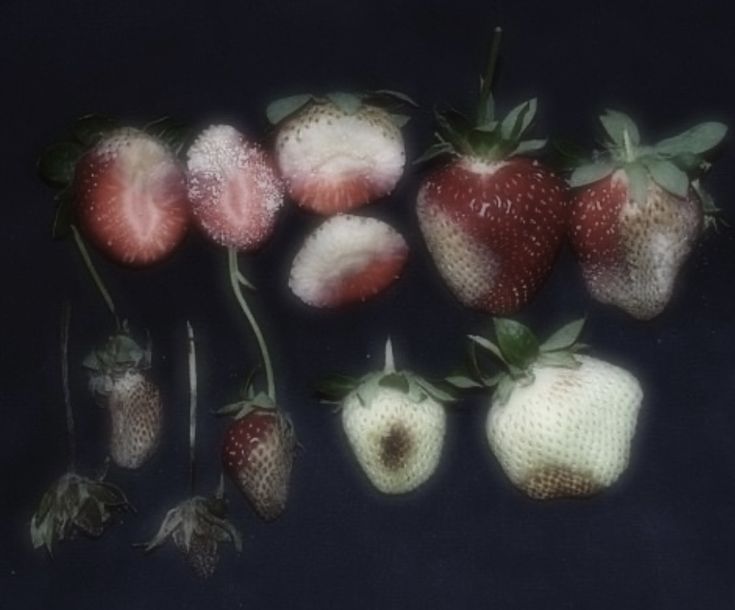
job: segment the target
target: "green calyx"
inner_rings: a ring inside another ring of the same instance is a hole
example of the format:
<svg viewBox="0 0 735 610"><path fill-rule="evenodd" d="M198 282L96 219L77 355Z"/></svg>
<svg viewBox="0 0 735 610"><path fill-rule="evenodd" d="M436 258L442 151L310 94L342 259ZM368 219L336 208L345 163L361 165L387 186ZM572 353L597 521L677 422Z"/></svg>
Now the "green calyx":
<svg viewBox="0 0 735 610"><path fill-rule="evenodd" d="M334 92L319 96L311 94L300 94L278 99L269 104L266 110L268 120L274 126L279 124L311 105L326 104L332 104L346 114L351 115L357 112L364 106L372 106L379 107L386 111L398 128L402 128L411 118L406 114L407 109L419 107L415 101L406 94L396 91L382 89L380 90L352 93Z"/></svg>
<svg viewBox="0 0 735 610"><path fill-rule="evenodd" d="M83 361L83 367L94 373L119 373L132 369L147 369L151 367L152 349L150 343L144 349L130 336L127 323L123 321L123 326L120 332L111 336L103 346L87 355Z"/></svg>
<svg viewBox="0 0 735 610"><path fill-rule="evenodd" d="M54 239L64 239L70 235L73 218L72 208L73 198L72 185L77 164L82 157L105 137L123 127L120 121L110 116L94 114L88 114L76 120L63 138L46 147L42 152L37 164L38 175L43 182L55 190L56 211L52 227L52 235ZM190 127L169 117L161 117L145 125L142 130L158 139L171 149L176 156L180 155L191 140L192 134Z"/></svg>
<svg viewBox="0 0 735 610"><path fill-rule="evenodd" d="M547 338L545 342L540 342L528 327L514 320L502 318L494 318L495 341L480 335L468 335L471 342L471 365L468 373L451 375L446 378L446 382L461 390L471 390L481 388L495 388L495 399L501 404L506 403L515 387L528 385L534 381L534 368L540 366L576 368L581 364L574 355L585 346L577 342L586 319L578 319L563 326ZM505 366L506 370L492 375L486 374L480 366L476 351L477 345L490 353Z"/></svg>
<svg viewBox="0 0 735 610"><path fill-rule="evenodd" d="M502 118L496 116L496 110L492 90L493 81L499 54L499 49L502 32L501 28L495 28L488 64L480 83L480 98L473 121L455 110L435 111L437 127L435 134L436 141L415 163L420 163L445 154L470 157L487 162L497 162L513 156L528 154L539 150L546 145L546 139L526 139L526 135L536 115L537 109L537 99L533 98L518 105Z"/></svg>
<svg viewBox="0 0 735 610"><path fill-rule="evenodd" d="M455 396L437 385L414 373L402 370L397 372L394 362L392 343L388 338L385 349L385 363L382 371L373 371L360 378L354 378L342 375L333 375L322 380L317 386L317 392L322 402L341 405L348 396L354 394L362 406L369 407L377 394L388 389L404 394L413 402L422 402L430 398L441 403L448 403L456 400Z"/></svg>
<svg viewBox="0 0 735 610"><path fill-rule="evenodd" d="M114 511L132 508L123 492L118 487L103 481L103 477L93 480L69 471L61 477L43 496L36 512L31 519L30 534L34 548L45 547L51 555L53 548L53 544L70 538L79 533L95 538L101 536Z"/></svg>
<svg viewBox="0 0 735 610"><path fill-rule="evenodd" d="M275 402L267 392L256 390L255 383L256 374L259 370L255 368L250 373L247 378L243 389L240 393L240 399L224 406L215 411L214 414L218 416L228 416L236 419L240 419L257 410L263 410L277 412L278 408Z"/></svg>
<svg viewBox="0 0 735 610"><path fill-rule="evenodd" d="M649 185L651 180L668 192L678 197L685 198L693 186L693 180L709 168L709 164L705 160L706 155L719 145L727 133L727 126L718 122L707 122L699 124L676 136L664 139L651 146L642 144L638 127L628 115L614 110L607 110L600 118L606 137L604 150L593 154L593 160L582 163L573 170L568 181L571 187L579 187L591 184L609 176L615 171L623 170L627 176L632 200L640 205L646 203Z"/></svg>

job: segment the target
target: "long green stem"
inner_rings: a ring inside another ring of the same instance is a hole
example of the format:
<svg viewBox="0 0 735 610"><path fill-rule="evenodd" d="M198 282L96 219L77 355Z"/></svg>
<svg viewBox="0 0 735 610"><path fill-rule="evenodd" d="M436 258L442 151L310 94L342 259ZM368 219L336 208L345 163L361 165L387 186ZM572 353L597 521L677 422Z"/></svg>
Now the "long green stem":
<svg viewBox="0 0 735 610"><path fill-rule="evenodd" d="M189 321L187 321L188 358L189 391L190 411L189 442L190 480L191 496L195 495L196 481L196 458L195 454L196 440L197 387L196 354L193 329Z"/></svg>
<svg viewBox="0 0 735 610"><path fill-rule="evenodd" d="M120 321L117 315L114 303L94 265L84 242L76 226L71 225L71 230L77 247L89 274L94 282L108 309L115 320L117 328L120 329Z"/></svg>
<svg viewBox="0 0 735 610"><path fill-rule="evenodd" d="M496 69L499 53L500 45L502 37L502 28L496 27L494 30L489 58L483 78L480 96L480 108L485 107L492 90L492 86Z"/></svg>
<svg viewBox="0 0 735 610"><path fill-rule="evenodd" d="M65 301L62 307L60 329L61 374L64 401L65 405L66 423L69 448L69 467L70 471L74 471L76 463L76 452L75 425L72 408L69 384L68 350L71 309L69 302Z"/></svg>
<svg viewBox="0 0 735 610"><path fill-rule="evenodd" d="M243 277L239 270L237 255L237 251L233 248L228 248L228 263L231 288L240 306L248 321L257 340L265 370L267 385L267 394L275 403L276 397L274 375L272 366L266 343L259 326L253 314L246 301L241 289L242 283L240 278Z"/></svg>

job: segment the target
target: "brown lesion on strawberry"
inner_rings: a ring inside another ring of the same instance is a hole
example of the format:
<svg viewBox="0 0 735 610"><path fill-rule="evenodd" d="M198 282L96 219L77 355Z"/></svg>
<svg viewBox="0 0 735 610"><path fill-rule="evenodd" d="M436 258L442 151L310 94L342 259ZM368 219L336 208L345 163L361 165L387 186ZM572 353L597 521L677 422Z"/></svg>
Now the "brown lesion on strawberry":
<svg viewBox="0 0 735 610"><path fill-rule="evenodd" d="M400 423L392 423L387 431L380 439L380 459L382 463L387 469L395 471L401 468L404 464L413 450L414 444L413 439L409 431Z"/></svg>
<svg viewBox="0 0 735 610"><path fill-rule="evenodd" d="M542 500L561 498L571 498L588 497L599 493L605 487L592 478L589 474L552 466L533 471L530 475L521 485L524 491L533 499Z"/></svg>

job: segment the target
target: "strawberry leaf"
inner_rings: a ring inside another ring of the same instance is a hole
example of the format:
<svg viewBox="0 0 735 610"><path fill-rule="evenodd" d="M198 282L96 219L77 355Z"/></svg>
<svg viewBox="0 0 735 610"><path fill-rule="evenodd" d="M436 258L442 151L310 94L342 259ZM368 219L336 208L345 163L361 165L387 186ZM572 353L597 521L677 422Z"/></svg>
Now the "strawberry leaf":
<svg viewBox="0 0 735 610"><path fill-rule="evenodd" d="M550 352L567 349L574 345L577 342L587 318L581 318L563 326L553 333L540 347L540 352Z"/></svg>
<svg viewBox="0 0 735 610"><path fill-rule="evenodd" d="M539 353L539 345L535 336L529 328L514 320L503 318L494 318L494 324L499 348L506 361L511 365L520 369L525 369L535 360Z"/></svg>
<svg viewBox="0 0 735 610"><path fill-rule="evenodd" d="M645 167L638 163L632 163L625 166L625 171L629 181L629 191L631 199L636 203L640 205L644 205L647 199L649 174Z"/></svg>
<svg viewBox="0 0 735 610"><path fill-rule="evenodd" d="M269 121L272 125L276 125L289 116L295 113L304 107L308 103L314 99L311 94L300 94L279 99L269 104L266 110L266 114Z"/></svg>
<svg viewBox="0 0 735 610"><path fill-rule="evenodd" d="M53 187L66 186L72 182L77 162L84 152L84 148L80 144L70 141L65 142L58 142L47 147L43 152L38 162L38 173L42 180L48 185Z"/></svg>
<svg viewBox="0 0 735 610"><path fill-rule="evenodd" d="M631 143L634 147L640 144L640 136L638 128L632 119L627 115L621 112L613 110L607 110L600 118L603 127L611 139L613 143L620 147L625 146L625 132L627 131Z"/></svg>
<svg viewBox="0 0 735 610"><path fill-rule="evenodd" d="M728 130L727 126L719 122L705 122L694 127L676 136L662 140L654 146L655 153L674 156L686 153L695 154L700 154L709 151L720 143L725 136Z"/></svg>
<svg viewBox="0 0 735 610"><path fill-rule="evenodd" d="M509 112L503 120L500 127L502 137L506 140L515 142L526 130L535 116L537 109L537 99L533 98L517 106Z"/></svg>
<svg viewBox="0 0 735 610"><path fill-rule="evenodd" d="M362 104L362 97L355 94L340 92L334 92L326 95L327 98L336 106L346 114L350 115L355 113L359 109Z"/></svg>
<svg viewBox="0 0 735 610"><path fill-rule="evenodd" d="M588 185L603 179L611 174L615 168L614 164L607 162L596 162L579 166L574 170L568 180L569 185L573 188Z"/></svg>
<svg viewBox="0 0 735 610"><path fill-rule="evenodd" d="M655 182L669 192L679 197L686 198L689 188L689 179L686 173L670 161L656 158L648 158L643 161Z"/></svg>

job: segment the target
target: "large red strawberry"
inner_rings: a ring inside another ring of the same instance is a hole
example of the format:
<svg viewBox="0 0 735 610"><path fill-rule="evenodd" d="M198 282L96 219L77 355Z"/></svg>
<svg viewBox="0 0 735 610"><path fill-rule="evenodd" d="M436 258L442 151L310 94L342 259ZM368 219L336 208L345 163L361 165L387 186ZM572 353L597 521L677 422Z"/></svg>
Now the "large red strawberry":
<svg viewBox="0 0 735 610"><path fill-rule="evenodd" d="M397 102L413 104L405 95L387 90L365 94L332 93L322 97L299 95L278 100L268 107L268 117L273 124L278 126L275 143L275 151L279 169L286 182L289 194L298 205L313 212L328 215L347 211L387 195L391 192L402 175L405 163L405 149L400 129L407 119L405 115L394 112L392 107Z"/></svg>
<svg viewBox="0 0 735 610"><path fill-rule="evenodd" d="M77 162L72 186L77 222L84 235L102 252L114 261L131 266L143 266L157 262L169 255L184 239L189 224L189 211L184 172L171 149L161 140L138 129L122 128L107 133Z"/></svg>
<svg viewBox="0 0 735 610"><path fill-rule="evenodd" d="M570 177L570 185L575 188L569 237L581 263L585 281L592 296L600 302L614 304L638 319L649 319L659 314L670 300L677 275L703 228L704 215L713 208L709 197L702 191L698 180L691 181L689 177L703 168L702 155L717 145L727 132L722 123L703 123L675 137L666 139L653 146L641 146L638 128L628 116L616 111L608 111L600 118L608 137L606 152L595 154L595 161L578 167Z"/></svg>
<svg viewBox="0 0 735 610"><path fill-rule="evenodd" d="M545 140L522 140L523 135L533 120L537 105L535 98L517 106L502 120L495 120L488 73L483 83L479 110L474 123L456 112L437 113L439 142L430 148L424 159L443 154L452 155L452 159L430 172L423 182L418 195L417 210L421 229L438 270L453 293L465 305L495 314L505 314L517 311L529 301L549 274L565 233L569 209L566 184L539 162L524 155L543 147ZM497 54L497 43L490 61L490 73Z"/></svg>
<svg viewBox="0 0 735 610"><path fill-rule="evenodd" d="M226 407L219 412L235 416L226 430L222 446L222 461L224 470L251 503L258 514L267 521L277 518L286 507L296 439L291 422L264 393L252 398Z"/></svg>
<svg viewBox="0 0 735 610"><path fill-rule="evenodd" d="M196 224L207 237L216 243L242 251L256 249L270 236L283 201L283 187L268 156L256 143L252 142L234 128L226 125L214 125L201 133L188 151L188 191Z"/></svg>

